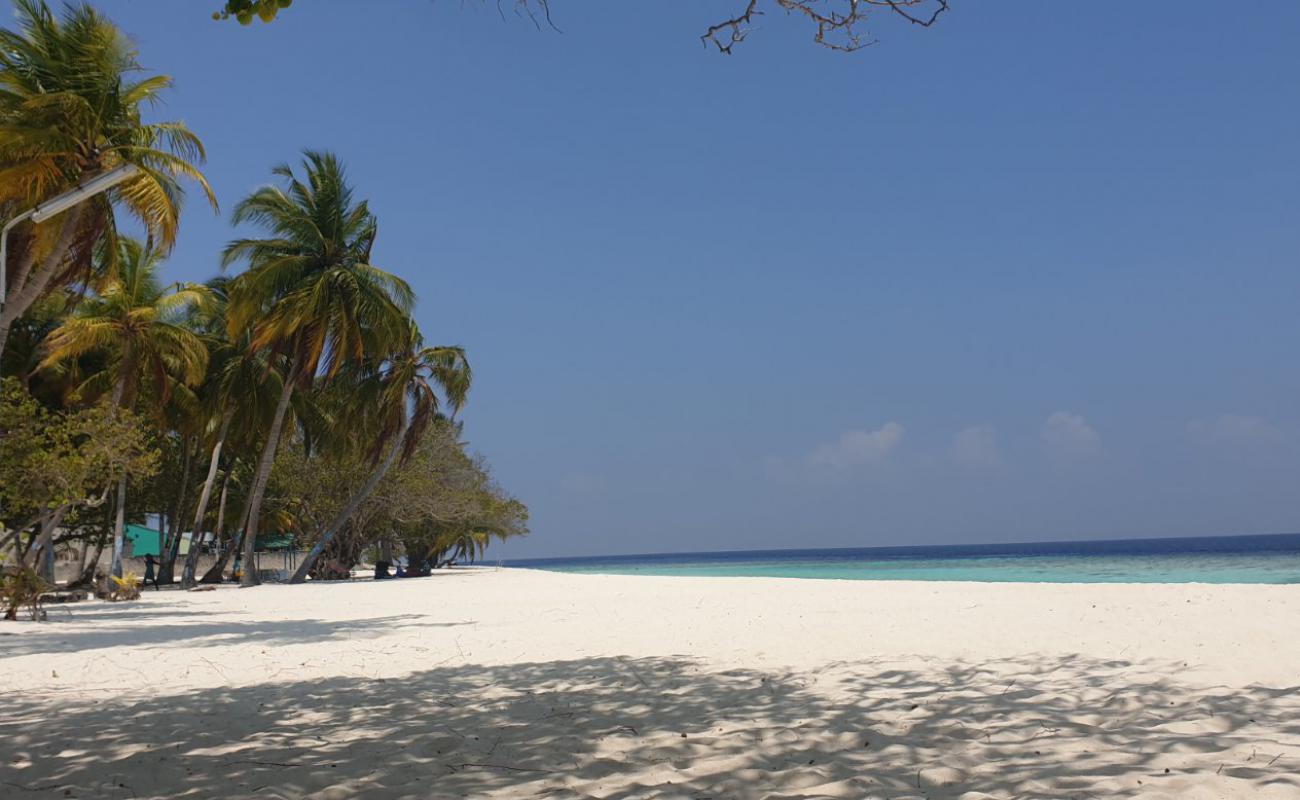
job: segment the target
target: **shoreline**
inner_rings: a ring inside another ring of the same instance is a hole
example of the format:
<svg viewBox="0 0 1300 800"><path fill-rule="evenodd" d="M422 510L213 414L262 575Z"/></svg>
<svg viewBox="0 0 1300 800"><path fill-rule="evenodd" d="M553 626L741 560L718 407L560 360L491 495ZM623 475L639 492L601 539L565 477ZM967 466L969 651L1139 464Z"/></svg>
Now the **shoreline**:
<svg viewBox="0 0 1300 800"><path fill-rule="evenodd" d="M466 570L506 570L580 576L714 580L753 580L839 582L847 584L870 583L931 585L1000 586L1032 586L1041 587L1064 586L1096 587L1121 586L1254 587L1300 587L1300 581L1271 583L1255 582L1157 581L1032 581L1008 580L1003 581L947 579L920 580L911 578L856 578L805 576L729 575L685 575L650 573L554 570L537 567L521 567L473 565L456 568ZM362 581L368 579L357 577L352 582Z"/></svg>

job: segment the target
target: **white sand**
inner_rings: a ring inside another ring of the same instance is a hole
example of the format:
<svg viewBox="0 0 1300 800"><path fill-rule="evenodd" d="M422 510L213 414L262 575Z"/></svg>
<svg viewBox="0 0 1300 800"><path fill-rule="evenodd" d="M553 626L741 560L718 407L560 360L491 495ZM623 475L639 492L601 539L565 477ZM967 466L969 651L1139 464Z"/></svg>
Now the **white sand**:
<svg viewBox="0 0 1300 800"><path fill-rule="evenodd" d="M234 797L964 798L1300 798L1300 586L962 584L561 575L519 570L464 570L417 580L149 594L141 604L56 606L47 625L3 623L0 634L0 797Z"/></svg>

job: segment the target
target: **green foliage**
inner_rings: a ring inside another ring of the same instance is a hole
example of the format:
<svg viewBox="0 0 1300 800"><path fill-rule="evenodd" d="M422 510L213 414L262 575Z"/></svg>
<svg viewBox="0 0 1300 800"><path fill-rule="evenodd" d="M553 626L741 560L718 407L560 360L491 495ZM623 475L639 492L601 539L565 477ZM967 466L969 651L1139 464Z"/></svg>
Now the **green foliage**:
<svg viewBox="0 0 1300 800"><path fill-rule="evenodd" d="M14 379L4 379L0 396L0 510L0 521L11 528L22 529L42 515L60 509L101 503L106 489L123 474L136 481L155 474L159 456L148 424L135 414L104 404L62 412L52 411L39 403Z"/></svg>
<svg viewBox="0 0 1300 800"><path fill-rule="evenodd" d="M33 621L42 618L41 597L52 588L43 581L35 569L28 565L4 566L0 572L0 608L4 609L3 619L16 621L18 611L26 607Z"/></svg>
<svg viewBox="0 0 1300 800"><path fill-rule="evenodd" d="M357 201L339 160L333 154L308 150L304 155L301 178L286 164L273 171L285 184L257 189L235 207L233 222L257 224L271 235L267 238L233 240L222 254L223 267L246 261L249 269L231 281L228 319L231 332L250 332L252 349L270 348L287 354L296 363L299 381L312 378L320 367L327 378L336 376L345 365L356 366L365 358L380 359L398 350L408 340L414 295L407 282L373 265L370 259L378 225L365 200Z"/></svg>
<svg viewBox="0 0 1300 800"><path fill-rule="evenodd" d="M205 159L202 142L181 122L144 122L144 110L159 103L171 83L169 76L143 73L134 43L113 23L89 5L69 4L59 18L43 0L15 0L17 30L0 30L0 203L15 202L29 208L87 177L129 162L140 167L140 174L112 191L111 196L141 220L156 242L169 247L174 240L183 191L178 180L183 177L197 181L215 208L216 200L197 165ZM112 227L110 204L102 198L90 203L82 254L88 259L90 246L99 233ZM58 222L36 228L59 228ZM11 293L22 288L11 284Z"/></svg>
<svg viewBox="0 0 1300 800"><path fill-rule="evenodd" d="M263 21L268 23L274 20L281 9L285 9L291 6L293 0L230 0L218 11L213 13L213 19L221 20L233 17L242 25L250 25L255 16Z"/></svg>
<svg viewBox="0 0 1300 800"><path fill-rule="evenodd" d="M164 288L160 279L161 255L132 238L119 237L116 247L102 256L104 277L96 282L94 294L82 302L45 338L42 370L65 368L67 363L93 353L108 358L104 368L94 371L75 389L74 396L82 400L113 394L114 403L131 407L138 389L143 383L161 403L173 399L184 404L190 396L182 391L199 384L207 371L208 351L202 339L190 327L191 314L210 305L213 299L207 287L196 284L180 284Z"/></svg>
<svg viewBox="0 0 1300 800"><path fill-rule="evenodd" d="M280 185L258 189L236 207L232 222L261 227L262 238L236 239L223 252L222 267L245 264L245 272L206 285L166 284L161 259L175 237L184 177L195 180L213 198L196 166L205 157L200 141L180 123L146 123L145 114L171 86L169 77L142 72L133 43L97 10L77 3L56 14L44 0L15 0L17 22L0 33L0 216L32 206L95 174L131 162L141 174L51 223L15 227L7 270L12 278L4 322L13 322L0 366L5 379L0 397L0 534L18 550L30 530L26 560L75 539L100 543L125 520L163 512L173 534L220 519L224 534L237 535L241 525L295 530L304 545L342 533L338 547L352 553L372 542L420 541L474 555L493 537L525 532L526 510L496 487L482 464L466 454L446 416L463 407L473 377L461 347L427 347L411 315L415 297L406 281L370 263L378 225L365 201L356 199L336 156L308 150L301 168L277 167ZM229 0L220 15L270 21L289 0ZM143 221L147 244L118 235L114 209L123 208ZM260 506L270 472L274 489L266 510ZM221 489L210 513L197 497L212 499L217 481Z"/></svg>

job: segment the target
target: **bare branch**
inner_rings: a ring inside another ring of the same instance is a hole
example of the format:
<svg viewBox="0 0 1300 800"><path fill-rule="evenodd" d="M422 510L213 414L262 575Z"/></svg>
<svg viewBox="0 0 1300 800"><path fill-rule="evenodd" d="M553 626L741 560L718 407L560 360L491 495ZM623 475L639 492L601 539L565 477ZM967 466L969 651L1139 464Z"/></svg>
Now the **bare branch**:
<svg viewBox="0 0 1300 800"><path fill-rule="evenodd" d="M931 27L941 14L948 10L950 0L769 0L789 14L803 17L816 26L814 41L821 46L840 52L852 52L877 43L865 30L866 21L874 10L887 10L921 27ZM721 53L731 54L734 46L745 40L755 17L764 14L759 8L759 0L747 0L743 12L733 17L710 26L700 38L707 47L711 42Z"/></svg>

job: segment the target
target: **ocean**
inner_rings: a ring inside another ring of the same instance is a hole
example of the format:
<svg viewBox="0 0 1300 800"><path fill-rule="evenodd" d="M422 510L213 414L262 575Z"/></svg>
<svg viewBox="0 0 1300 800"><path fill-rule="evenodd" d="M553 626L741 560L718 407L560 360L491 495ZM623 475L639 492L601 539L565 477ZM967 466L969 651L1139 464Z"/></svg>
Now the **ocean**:
<svg viewBox="0 0 1300 800"><path fill-rule="evenodd" d="M703 552L515 560L503 562L507 566L582 573L690 576L784 577L818 579L1013 582L1080 583L1300 584L1300 534L1002 544Z"/></svg>

